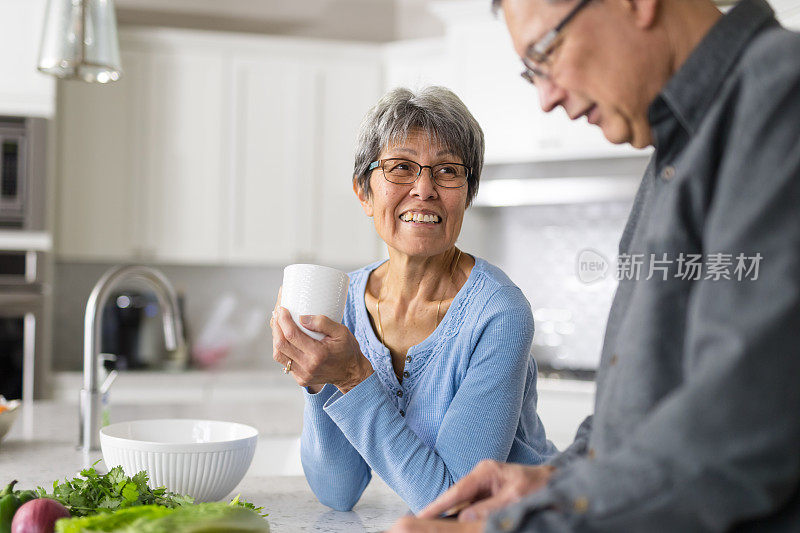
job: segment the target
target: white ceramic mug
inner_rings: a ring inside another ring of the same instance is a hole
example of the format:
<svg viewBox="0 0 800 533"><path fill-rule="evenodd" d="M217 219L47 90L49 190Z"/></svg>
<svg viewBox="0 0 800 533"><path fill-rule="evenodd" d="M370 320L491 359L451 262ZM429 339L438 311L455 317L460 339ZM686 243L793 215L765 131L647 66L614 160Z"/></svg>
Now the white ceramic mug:
<svg viewBox="0 0 800 533"><path fill-rule="evenodd" d="M311 331L301 325L298 318L302 315L324 315L335 322L340 323L343 317L347 296L349 281L347 274L339 270L324 266L308 264L293 264L284 268L283 283L281 293L281 306L289 311L295 323L308 335L318 340L322 339L324 335L320 333Z"/></svg>

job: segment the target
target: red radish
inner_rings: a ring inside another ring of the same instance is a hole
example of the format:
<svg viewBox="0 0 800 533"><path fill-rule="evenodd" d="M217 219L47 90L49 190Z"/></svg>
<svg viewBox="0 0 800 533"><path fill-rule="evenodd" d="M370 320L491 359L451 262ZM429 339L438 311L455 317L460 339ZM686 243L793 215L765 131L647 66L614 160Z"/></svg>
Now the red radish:
<svg viewBox="0 0 800 533"><path fill-rule="evenodd" d="M11 533L53 533L56 520L63 518L68 518L71 516L67 509L59 502L51 499L43 498L32 500L20 506L14 515L11 526Z"/></svg>

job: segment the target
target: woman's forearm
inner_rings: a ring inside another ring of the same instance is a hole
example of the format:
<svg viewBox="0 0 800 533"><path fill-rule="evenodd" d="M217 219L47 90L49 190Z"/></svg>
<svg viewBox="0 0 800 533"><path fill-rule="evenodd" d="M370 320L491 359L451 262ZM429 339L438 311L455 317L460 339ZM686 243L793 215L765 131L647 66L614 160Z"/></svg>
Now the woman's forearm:
<svg viewBox="0 0 800 533"><path fill-rule="evenodd" d="M335 393L326 403L326 410L343 434L370 466L409 506L413 512L419 511L450 487L455 481L470 471L481 458L506 459L510 445L497 447L474 446L472 442L462 441L460 450L454 445L448 447L452 453L443 456L420 439L408 425L388 398L377 377L373 376L345 395ZM513 427L501 430L513 434Z"/></svg>
<svg viewBox="0 0 800 533"><path fill-rule="evenodd" d="M321 503L337 510L349 510L357 502L372 477L368 467L362 458L321 407L324 403L336 390L332 385L322 386L317 394L306 393L303 430L301 438L301 460L305 475L310 487Z"/></svg>

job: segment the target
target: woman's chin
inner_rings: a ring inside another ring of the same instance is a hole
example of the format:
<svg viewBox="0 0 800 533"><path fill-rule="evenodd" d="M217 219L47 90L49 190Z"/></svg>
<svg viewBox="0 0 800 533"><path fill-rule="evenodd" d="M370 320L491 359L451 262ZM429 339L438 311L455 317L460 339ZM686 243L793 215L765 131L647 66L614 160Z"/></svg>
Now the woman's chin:
<svg viewBox="0 0 800 533"><path fill-rule="evenodd" d="M452 245L442 243L441 239L436 239L435 241L429 242L416 242L411 245L405 244L407 245L399 244L395 245L389 244L395 251L409 257L422 258L432 257L443 253L452 248Z"/></svg>

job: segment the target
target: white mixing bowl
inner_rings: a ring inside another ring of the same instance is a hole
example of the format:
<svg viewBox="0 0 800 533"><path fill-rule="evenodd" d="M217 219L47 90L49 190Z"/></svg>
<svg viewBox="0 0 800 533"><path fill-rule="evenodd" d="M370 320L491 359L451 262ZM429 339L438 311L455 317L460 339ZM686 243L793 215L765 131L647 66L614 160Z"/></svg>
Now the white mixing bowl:
<svg viewBox="0 0 800 533"><path fill-rule="evenodd" d="M110 469L120 464L126 475L131 476L143 470L148 472L151 487L165 486L169 491L191 496L198 502L217 501L229 494L244 476L252 461L257 443L258 431L254 428L240 423L206 420L184 419L161 419L132 421L113 424L100 429L100 443L105 464Z"/></svg>

